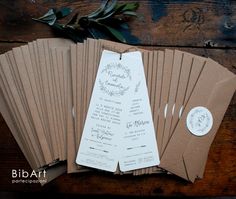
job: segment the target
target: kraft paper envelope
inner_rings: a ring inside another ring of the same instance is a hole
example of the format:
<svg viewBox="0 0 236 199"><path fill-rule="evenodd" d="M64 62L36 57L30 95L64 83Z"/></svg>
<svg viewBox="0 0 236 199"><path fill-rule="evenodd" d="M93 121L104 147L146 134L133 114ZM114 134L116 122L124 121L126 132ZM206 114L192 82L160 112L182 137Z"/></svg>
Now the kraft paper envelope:
<svg viewBox="0 0 236 199"><path fill-rule="evenodd" d="M174 51L172 50L167 49L165 50L164 59L164 63L162 77L161 97L161 98L159 110L159 117L157 131L157 136L158 150L160 154L162 147L162 145L163 137L165 121L166 119L166 110L169 96L169 92L171 81L171 76L173 64Z"/></svg>
<svg viewBox="0 0 236 199"><path fill-rule="evenodd" d="M155 62L154 65L155 69L156 67L156 71L155 78L156 80L154 84L155 84L155 95L154 97L155 101L153 109L153 119L154 125L156 132L156 140L158 140L157 131L159 119L160 106L161 102L161 97L162 79L164 63L164 51L158 51L157 60L156 64ZM160 168L156 167L153 167L152 170L152 172L160 172Z"/></svg>
<svg viewBox="0 0 236 199"><path fill-rule="evenodd" d="M72 112L73 102L72 94L73 90L72 77L72 65L70 65L71 67L68 67L68 76L67 81L68 79L67 89L68 87L67 94L68 96L72 96L67 98L67 108L66 112L67 116L67 144L72 144L73 148L75 148L75 140L73 139L74 131L74 124L75 118L73 118L76 114ZM73 155L74 150L70 150L72 151L67 151L67 160L70 160L70 164L69 162L67 165L68 174L71 170L74 170L76 166L74 163L72 166L71 162L74 161L70 159L72 159L74 154Z"/></svg>
<svg viewBox="0 0 236 199"><path fill-rule="evenodd" d="M12 51L5 53L1 58L2 68L1 73L1 80L2 90L7 103L13 114L12 115L18 127L21 132L28 132L26 131L30 129L26 127L22 125L23 121L25 121L27 117L28 119L28 115L27 111L23 111L25 113L23 117L20 117L20 114L23 113L22 108L25 109L26 107L26 103L24 99L23 94L19 92L19 90L23 89L19 79L15 73L13 71L15 71L13 66L15 65L15 60ZM10 67L12 71L11 79L11 82L7 81L7 76L9 76L9 74L5 73L3 69L3 68L5 64L8 64L7 68L8 72ZM33 136L22 135L22 139L27 143L31 143L31 139L35 137ZM35 149L33 146L35 145L31 145L33 148L31 151L34 155L34 157L38 157L36 155L38 151L37 150L35 146ZM13 96L15 95L19 96L18 100L16 100L11 96ZM17 107L16 103L17 105L21 104L22 106L21 107ZM18 92L14 91L15 86ZM5 63L3 57L7 58L5 59ZM36 162L39 163L39 161Z"/></svg>
<svg viewBox="0 0 236 199"><path fill-rule="evenodd" d="M155 89L156 77L157 67L156 67L158 51L153 51L152 54L152 60L149 66L151 69L151 76L150 74L151 83L150 83L151 85L149 98L150 100L150 104L152 112L153 123L154 125L154 113L153 115L154 111L155 97ZM150 174L151 172L152 174L153 167L148 167L146 173ZM155 126L154 127L155 129Z"/></svg>
<svg viewBox="0 0 236 199"><path fill-rule="evenodd" d="M19 113L17 118L22 120L25 125L24 127L26 127L28 134L27 138L28 142L33 143L32 145L32 149L35 153L36 154L40 154L38 158L37 159L37 155L35 156L38 161L39 164L44 164L44 160L40 157L42 157L41 149L37 146L39 146L39 143L37 139L35 139L36 137L35 132L31 132L34 130L27 124L30 119L27 111L24 106L25 102L22 98L26 99L22 95L22 91L20 94L20 91L17 86L21 85L21 81L16 83L16 79L12 76L14 72L13 72L16 67L15 65L14 69L13 69L11 64L7 61L7 57L6 54L1 56L0 60L1 64L1 73L2 79L5 85L8 85L8 89L2 87L3 91L5 89L8 94L8 98L7 102L10 102L14 107L14 112L15 114ZM11 71L9 70L11 67ZM22 90L23 92L23 87Z"/></svg>
<svg viewBox="0 0 236 199"><path fill-rule="evenodd" d="M60 85L61 79L60 81L59 74L59 69L57 55L57 51L54 47L53 49L50 49L50 54L52 61L52 69L54 74L54 78L53 78L55 83L54 84L54 92L55 102L57 114L56 115L58 119L62 119L61 118L63 114L62 105L62 93ZM55 135L55 139L56 145L55 152L57 155L58 158L59 156L60 149L59 142L60 144L59 137L59 131L57 131ZM62 129L62 122L58 122L59 124L59 128Z"/></svg>
<svg viewBox="0 0 236 199"><path fill-rule="evenodd" d="M89 46L88 40L86 40L82 45L82 50L81 52L77 43L77 60L80 56L82 61L78 61L77 64L77 69L81 69L79 70L81 71L78 70L77 74L80 72L82 73L81 84L78 84L77 82L77 97L78 95L77 102L76 106L77 104L76 110L79 111L80 109L81 113L81 115L77 132L75 132L77 135L76 146L76 150L75 155L77 151L79 146L85 120L87 112L87 109L89 102L87 101L91 99L90 98L88 94L87 87L88 89L88 70ZM77 169L79 172L84 171L84 167L77 165ZM82 106L79 107L79 102L81 102ZM79 95L78 97L79 93L81 93L81 98ZM74 158L74 164L75 162L75 156ZM91 67L89 67L90 69L91 72ZM81 88L78 87L81 85Z"/></svg>
<svg viewBox="0 0 236 199"><path fill-rule="evenodd" d="M77 119L76 117L75 126L75 131L76 137L75 144L75 148L73 160L73 164L76 165L75 162L76 150L77 152L78 148L80 141L82 133L84 118L83 120L83 115L85 108L85 107L80 105L84 103L85 92L85 88L83 87L85 82L84 81L83 82L85 74L84 76L85 67L87 67L83 64L84 62L84 49L85 49L83 44L77 44L76 48L76 52L75 52L77 60L76 64L76 89L75 87L76 93L76 104L74 104L74 106L76 113Z"/></svg>
<svg viewBox="0 0 236 199"><path fill-rule="evenodd" d="M72 107L68 111L68 103L72 101L69 100L72 100L72 95L71 78L71 66L69 52L69 48L63 48L61 53L62 53L64 74L64 96L65 100L64 109L64 117L62 118L64 122L64 130L62 135L63 145L64 143L63 154L64 160L66 160L67 156L66 135L66 126L68 117L67 116L67 112L69 111L69 114L72 115ZM72 124L72 126L71 129L73 126Z"/></svg>
<svg viewBox="0 0 236 199"><path fill-rule="evenodd" d="M168 171L192 182L197 178L202 178L210 146L220 125L227 108L236 89L236 76L225 68L219 64L210 59L207 59L206 63L200 75L193 91L188 101L181 117L167 146L161 159L160 167ZM199 106L206 107L212 115L213 121L213 126L206 135L200 136L193 135L188 129L186 125L186 119L190 110Z"/></svg>
<svg viewBox="0 0 236 199"><path fill-rule="evenodd" d="M66 148L64 145L63 136L65 130L61 126L62 124L65 128L65 123L59 120L60 113L58 114L59 109L56 107L59 99L64 102L64 98L65 94L63 92L64 84L63 80L66 79L63 77L64 73L62 53L56 53L57 64L56 68L58 68L59 76L60 81L56 82L55 79L55 74L53 68L53 58L50 53L50 49L52 48L69 47L72 42L70 40L55 38L51 39L38 39L36 42L36 46L35 50L37 53L37 57L39 57L38 63L39 67L39 73L42 79L41 81L44 98L44 104L47 115L46 114L49 128L49 134L53 140L51 141L56 141L57 147L54 143L54 151L58 154L56 158L59 158L59 160L65 160ZM55 88L59 85L62 91L60 94L61 98L56 97ZM65 108L65 103L62 103L61 107ZM58 84L57 86L54 85ZM58 59L59 56L59 61Z"/></svg>
<svg viewBox="0 0 236 199"><path fill-rule="evenodd" d="M76 108L75 108L77 104L76 101L76 83L77 85L76 78L76 68L77 70L76 63L77 62L76 55L76 44L71 44L70 48L71 56L71 67L72 75L71 73L72 83L72 91L73 95L71 107L73 103L73 105L72 109L75 123L74 126L74 131L70 129L71 123L73 126L73 118L68 117L70 116L68 113L67 132L67 146L70 146L70 150L67 150L67 172L70 173L76 170L76 166L74 162L75 153L76 149L76 143L75 145L76 140L76 136L75 132L79 132L77 130L78 116L82 115L80 113L80 112L77 114Z"/></svg>
<svg viewBox="0 0 236 199"><path fill-rule="evenodd" d="M164 51L158 51L158 57L156 65L155 63L155 68L157 68L155 78L156 76L155 87L155 101L153 109L154 109L153 117L155 129L156 129L156 138L157 136L157 132L159 116L161 100L161 96L162 80L163 71L164 63Z"/></svg>
<svg viewBox="0 0 236 199"><path fill-rule="evenodd" d="M47 67L48 61L46 61L45 56L44 40L40 40L40 41L37 40L35 44L35 51L37 48L37 53L36 57L38 57L38 73L41 78L40 79L40 83L38 83L42 85L42 91L43 101L42 105L43 105L47 115L43 115L45 119L46 117L48 122L47 124L46 122L48 131L47 129L48 134L46 134L48 138L48 140L50 144L51 140L54 140L50 134L51 132L53 136L54 134L54 129L55 129L53 125L53 119L52 112L53 114L52 107L50 104L50 95L48 79L47 77L48 75ZM55 143L53 148L54 150L55 148ZM46 92L46 88L47 90L49 92ZM48 115L49 113L52 115ZM50 127L49 129L49 125L50 123ZM45 105L47 104L48 106ZM47 117L44 116L49 116ZM49 119L50 117L50 121Z"/></svg>
<svg viewBox="0 0 236 199"><path fill-rule="evenodd" d="M68 149L67 154L67 173L80 172L87 171L88 169L82 166L76 165L75 160L77 150L80 143L81 135L83 128L84 120L86 116L86 111L87 111L86 107L87 99L87 75L88 77L87 70L87 61L88 57L86 53L87 53L88 42L87 40L83 43L79 43L75 45L72 44L70 49L71 53L71 68L72 72L71 76L72 80L73 105L74 121L74 131L68 129L67 140ZM92 69L90 65L90 67L90 72Z"/></svg>
<svg viewBox="0 0 236 199"><path fill-rule="evenodd" d="M60 160L65 160L66 158L66 129L67 121L66 123L67 117L67 98L72 96L67 94L68 87L67 89L67 87L68 71L67 71L70 66L70 57L68 53L69 49L69 46L73 43L69 40L56 38L52 39L44 39L45 49L47 49L46 54L52 55L49 53L52 49L56 49L56 54L57 66L51 67L51 71L54 67L55 70L52 71L52 85L54 86L51 92L53 93L52 97L51 98L53 102L54 114L55 122L56 126L55 130L55 134L57 133L60 142L57 142L59 146L58 147L60 151L61 155L60 156ZM55 71L58 70L59 76L59 81L56 81L55 78L57 76L54 71ZM49 56L51 60L51 66L52 64L52 56ZM59 85L60 89L56 92L55 92L57 89ZM46 56L47 59L49 57L47 56Z"/></svg>
<svg viewBox="0 0 236 199"><path fill-rule="evenodd" d="M59 115L55 113L57 109L56 109L55 105L56 105L54 97L53 80L54 75L52 71L52 67L50 61L49 53L49 49L47 43L47 39L41 39L42 43L41 43L43 48L44 54L45 66L45 70L47 74L47 82L45 86L47 86L49 91L49 97L50 101L46 102L49 103L51 110L47 109L49 111L51 111L54 123L54 128L53 128L55 132L59 132L61 128L58 127L57 117L55 116ZM54 152L56 148L58 142L54 142L56 141L56 137L60 137L58 136L56 136L54 132L50 132L49 135L49 143L52 143L53 149ZM54 157L57 158L59 157Z"/></svg>
<svg viewBox="0 0 236 199"><path fill-rule="evenodd" d="M53 137L56 142L57 149L58 153L59 160L63 160L63 143L62 138L64 123L63 124L64 119L61 119L61 115L65 116L63 115L66 114L62 111L64 106L63 105L62 100L63 102L63 94L61 84L63 84L63 78L60 79L60 76L63 76L62 69L62 59L61 53L57 53L57 49L56 52L56 56L48 52L51 52L51 49L47 48L48 53L45 53L49 55L50 55L53 65L52 63L50 67L48 66L47 68L49 76L49 86L51 97L50 95L52 109L53 113L54 123L54 132L50 132L53 140ZM58 58L59 57L61 58L59 61ZM57 60L55 63L55 59ZM52 75L50 78L50 74ZM51 70L52 72L49 71Z"/></svg>
<svg viewBox="0 0 236 199"><path fill-rule="evenodd" d="M39 64L37 60L38 56L39 55L35 53L34 42L30 42L32 43L28 43L29 54L25 54L25 57L28 57L27 56L31 58L31 63L32 71L34 72L29 73L32 79L33 80L30 80L35 82L31 83L32 85L34 84L36 85L36 89L34 89L34 92L35 98L38 98L38 101L37 106L41 113L40 115L43 126L45 130L45 135L46 133L47 137L50 137L50 135L46 119L46 111L43 104L43 96L40 76L39 73ZM53 158L56 157L54 148L55 146L55 141L53 144ZM54 140L52 139L50 139L50 142Z"/></svg>
<svg viewBox="0 0 236 199"><path fill-rule="evenodd" d="M28 107L26 102L25 95L23 91L23 87L20 80L18 71L17 71L15 66L16 64L14 56L12 51L5 53L6 58L8 58L9 62L8 61L9 66L7 67L7 71L2 70L2 79L4 83L5 81L5 88L2 88L4 93L4 90L7 95L4 94L6 101L11 109L13 117L15 117L15 120L19 129L22 134L22 137L30 147L31 148L30 152L34 154L34 158L36 161L38 166L44 164L44 161L42 156L42 152L39 147L39 143L37 139L36 140L35 132L31 124L30 126L28 121L32 122L31 121L31 119L29 115ZM12 73L10 77L8 71L11 68ZM8 78L9 76L11 80L9 82Z"/></svg>
<svg viewBox="0 0 236 199"><path fill-rule="evenodd" d="M83 70L84 68L82 64L83 64L83 51L84 47L83 44L77 44L76 46L75 53L77 61L76 62L76 84L75 88L76 96L74 107L76 114L77 117L75 121L75 132L79 132L80 133L76 133L76 151L78 150L77 145L79 144L80 136L81 138L82 126L82 118L83 106L80 105L83 103L83 96L84 94L82 86L83 84Z"/></svg>
<svg viewBox="0 0 236 199"><path fill-rule="evenodd" d="M66 86L65 85L65 78L66 72L64 71L63 56L63 49L65 48L56 48L52 56L55 52L57 63L55 67L55 71L56 71L58 75L55 75L56 81L55 85L56 84L57 85L58 93L56 98L58 98L59 102L57 109L58 110L60 110L58 116L60 116L59 121L60 121L59 128L61 128L59 132L58 130L58 136L59 142L58 140L59 149L64 160L65 152L65 140L63 137L65 134L65 128L64 130L66 119L66 113L67 115L65 108L66 104L65 99L66 94L65 91ZM69 64L67 67L69 68Z"/></svg>
<svg viewBox="0 0 236 199"><path fill-rule="evenodd" d="M152 70L151 85L152 85L151 89L150 102L152 111L153 119L154 121L154 107L156 102L155 98L155 94L156 84L157 78L156 78L158 66L157 68L158 52L159 51L153 51L153 59L152 64L151 68L152 66Z"/></svg>
<svg viewBox="0 0 236 199"><path fill-rule="evenodd" d="M19 146L26 158L30 165L32 169L36 170L38 169L34 162L34 158L31 157L31 154L30 149L26 149L29 147L27 147L28 145L23 142L21 137L15 124L14 125L14 120L12 120L12 115L11 117L10 112L2 94L2 92L0 92L0 110L2 115L3 113L4 119L5 119ZM57 177L62 174L66 172L66 164L64 163L59 163L61 164L57 164L51 167L46 168L47 175L45 177L47 178L39 178L41 185L43 185L49 182ZM45 181L46 179L46 183Z"/></svg>
<svg viewBox="0 0 236 199"><path fill-rule="evenodd" d="M87 63L87 90L86 88L87 94L87 108L89 105L90 100L93 87L93 75L94 77L93 73L94 69L93 71L94 55L95 55L94 42L90 40L86 40L88 41L86 43L88 44L87 51L88 49L87 56L88 56Z"/></svg>
<svg viewBox="0 0 236 199"><path fill-rule="evenodd" d="M171 79L170 83L169 94L167 104L166 118L164 126L164 131L162 139L162 150L160 151L160 155L162 155L163 149L164 149L169 138L169 133L171 125L171 121L175 104L176 96L178 89L179 80L181 68L183 57L183 52L176 50L174 52L173 62Z"/></svg>
<svg viewBox="0 0 236 199"><path fill-rule="evenodd" d="M10 128L19 146L33 169L36 170L44 168L51 171L47 173L48 180L56 177L66 170L64 165L62 169L51 170L55 167L55 160L58 159L58 155L55 155L55 148L51 145L54 140L48 126L48 121L44 114L52 109L55 125L56 126L62 125L63 129L61 130L65 131L67 121L67 104L71 94L66 94L69 88L70 80L68 77L69 72L70 61L68 49L61 50L60 55L63 70L62 77L63 81L64 91L63 89L64 104L62 108L64 109L63 120L60 121L58 117L59 109L54 106L58 105L58 100L60 100L56 94L56 86L58 82L55 81L55 70L52 58L49 48L57 46L68 46L72 43L68 40L60 39L42 39L14 49L0 56L0 68L1 72L0 79L1 84L0 105L1 112ZM48 87L53 106L48 107L51 109L46 109L43 90L47 85ZM62 140L61 144L57 141L58 149L62 150L62 154L61 159L65 159L66 150L65 143L65 134L61 135ZM47 81L42 81L42 74L46 74ZM42 64L44 67L42 72L41 68Z"/></svg>
<svg viewBox="0 0 236 199"><path fill-rule="evenodd" d="M49 147L51 152L52 152L52 158L51 163L53 159L54 161L54 154L53 149L51 144L53 139L54 138L50 136L46 130L46 125L43 120L43 113L41 109L38 107L41 107L40 98L37 90L38 88L34 72L33 67L32 61L29 59L30 55L30 52L28 46L22 47L21 48L23 53L24 59L26 64L25 65L27 69L29 78L29 81L31 85L32 89L32 93L33 93L37 108L38 112L39 112L40 120L41 120L45 135L46 135L48 142ZM53 90L52 88L52 90L51 93Z"/></svg>
<svg viewBox="0 0 236 199"><path fill-rule="evenodd" d="M92 43L87 40L82 44L77 44L77 75L76 79L77 83L76 87L77 99L76 104L77 118L78 116L76 127L77 125L76 138L76 148L75 155L78 150L83 130L83 128L87 112L87 108L89 103L92 86L88 84L90 83L91 85L92 80L87 77L93 78L91 77L93 76L92 71L93 71L91 63L88 59L92 59L92 56L90 56L90 50L92 49L91 44ZM75 172L83 172L88 170L88 169L82 166L77 165L77 171ZM75 156L72 158L74 158L73 163L76 164L75 161Z"/></svg>
<svg viewBox="0 0 236 199"><path fill-rule="evenodd" d="M187 89L189 77L190 75L193 58L192 54L186 53L184 53L183 56L181 69L180 73L179 80L176 97L175 104L175 110L172 119L170 128L172 133L174 130L181 116L182 111L184 107L183 106L185 95Z"/></svg>
<svg viewBox="0 0 236 199"><path fill-rule="evenodd" d="M181 106L185 107L186 103L188 100L203 66L206 59L195 55L180 51L176 50L175 51L171 82L171 87L170 87L167 112L164 134L163 133L162 150L161 155L162 155L167 143L168 143L169 139L172 135L171 126L174 122L172 121L173 117L178 121L179 117L179 113L181 110ZM176 127L176 124L172 125ZM182 83L185 82L184 84Z"/></svg>
<svg viewBox="0 0 236 199"><path fill-rule="evenodd" d="M184 101L183 106L186 106L187 102L188 102L189 98L190 97L199 76L200 75L205 63L206 59L206 58L195 55L193 55L194 57L192 64L192 66L190 76L188 82L188 86L185 94L185 98Z"/></svg>
<svg viewBox="0 0 236 199"><path fill-rule="evenodd" d="M34 155L32 155L31 149L27 146L29 146L21 134L19 133L18 124L16 124L15 116L11 115L10 113L11 113L10 109L7 104L5 99L4 98L3 93L4 92L0 91L0 111L4 118L13 135L19 146L25 156L31 167L31 168L36 169L37 169L37 164L35 160Z"/></svg>
<svg viewBox="0 0 236 199"><path fill-rule="evenodd" d="M148 66L147 68L148 72L147 70L146 81L148 86L149 84L148 89L148 93L150 100L150 104L151 102L151 89L152 85L151 83L152 79L153 67L152 62L153 64L153 59L154 55L153 51L150 51L148 54Z"/></svg>
<svg viewBox="0 0 236 199"><path fill-rule="evenodd" d="M72 98L72 95L67 93L68 89L68 81L67 83L68 77L68 73L67 69L70 69L70 65L66 57L70 57L68 56L70 55L66 56L67 49L59 49L58 47L57 52L60 56L61 57L62 69L63 73L62 71L63 76L62 77L63 79L61 80L62 84L62 94L63 98L62 103L62 110L63 116L61 121L63 124L63 130L59 132L61 133L60 135L62 144L61 147L62 145L61 151L62 149L62 156L65 161L66 158L66 140L65 138L66 134L66 130L64 127L66 126L67 118L67 105L68 101L67 99L68 97ZM71 114L71 109L70 112Z"/></svg>
<svg viewBox="0 0 236 199"><path fill-rule="evenodd" d="M4 70L1 70L1 85L2 93L5 95L1 95L1 112L5 119L12 132L13 135L23 152L26 157L32 168L36 169L40 166L39 160L35 152L34 145L32 145L31 140L32 136L30 137L25 134L27 131L24 125L23 124L24 120L25 122L27 118L19 114L23 113L21 108L16 106L16 104L20 105L21 103L21 99L17 100L13 97L20 96L19 90L20 91L22 89L18 89L14 90L17 84L19 87L19 84L15 82L16 80L15 76L9 76L9 72L12 67L14 60L13 53L9 52L4 55L1 55L1 62L3 65L1 65L1 69L5 68L4 65L8 64L7 69L8 69L5 73ZM10 77L11 81L7 81L7 77ZM8 61L3 58L9 58ZM38 150L38 152L38 157L40 154Z"/></svg>
<svg viewBox="0 0 236 199"><path fill-rule="evenodd" d="M81 134L83 129L84 120L86 116L86 112L87 110L86 106L87 102L87 96L89 96L88 87L87 81L93 80L93 78L89 79L87 78L88 74L88 63L87 59L94 56L88 56L88 39L83 43L79 43L76 45L71 45L71 63L72 75L71 73L72 81L73 104L74 120L74 125L75 129L74 132L68 130L67 139L68 151L67 155L68 169L68 173L87 171L88 169L81 166L75 164L75 159L77 150L80 143ZM93 71L92 65L90 65L90 71ZM90 77L92 77L93 73L89 73ZM94 49L91 47L90 45L90 49ZM90 64L92 64L91 62L90 60Z"/></svg>
<svg viewBox="0 0 236 199"><path fill-rule="evenodd" d="M82 65L83 69L83 79L82 84L83 82L82 87L83 93L82 104L83 110L82 115L82 119L81 124L83 125L84 123L87 111L87 91L86 93L87 85L87 57L86 57L88 53L87 52L87 47L88 43L85 41L84 40L83 49L83 63L82 61L83 67Z"/></svg>

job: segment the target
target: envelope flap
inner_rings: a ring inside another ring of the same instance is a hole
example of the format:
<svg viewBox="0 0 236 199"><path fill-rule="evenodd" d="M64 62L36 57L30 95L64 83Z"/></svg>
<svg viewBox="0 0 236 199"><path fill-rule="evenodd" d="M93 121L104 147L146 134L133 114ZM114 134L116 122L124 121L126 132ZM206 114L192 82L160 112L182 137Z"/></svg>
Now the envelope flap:
<svg viewBox="0 0 236 199"><path fill-rule="evenodd" d="M212 143L215 137L217 131L233 95L236 87L236 76L232 76L228 79L224 80L217 83L209 96L206 106L211 113L212 113L214 125L208 134L204 136L200 137L193 135L190 141L187 146L183 156L186 166L189 178L192 179L197 177L201 177L203 174L209 150Z"/></svg>
<svg viewBox="0 0 236 199"><path fill-rule="evenodd" d="M203 166L202 166L206 161L209 148L212 141L214 137L214 133L218 128L232 96L235 88L234 80L235 82L235 75L217 63L210 59L207 59L206 63L202 71L190 97L183 112L182 116L179 121L167 146L162 157L160 167L171 170L171 172L178 175L176 165L183 161L186 167L187 171L188 180L194 181L197 175L201 173ZM186 126L186 119L188 114L190 110L197 106L204 106L208 108L212 113L214 120L214 126L211 131L213 132L206 135L207 136L199 137L195 136L189 132ZM217 106L219 101L223 99L221 107L219 112ZM224 96L221 96L222 90L226 90ZM179 176L184 177L184 174ZM182 172L184 173L185 167Z"/></svg>

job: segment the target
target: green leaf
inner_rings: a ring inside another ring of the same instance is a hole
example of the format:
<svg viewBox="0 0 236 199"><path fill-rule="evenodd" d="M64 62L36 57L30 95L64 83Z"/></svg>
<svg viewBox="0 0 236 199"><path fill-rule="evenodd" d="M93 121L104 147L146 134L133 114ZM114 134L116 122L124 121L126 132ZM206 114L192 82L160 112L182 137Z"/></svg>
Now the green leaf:
<svg viewBox="0 0 236 199"><path fill-rule="evenodd" d="M127 3L123 9L122 8L123 13L125 11L133 11L138 9L139 5L139 3L135 2L137 3Z"/></svg>
<svg viewBox="0 0 236 199"><path fill-rule="evenodd" d="M55 15L55 9L49 9L47 13L46 13L42 16L37 19L41 20L44 20L48 18L50 18Z"/></svg>
<svg viewBox="0 0 236 199"><path fill-rule="evenodd" d="M126 43L126 40L120 32L113 28L109 26L103 25L116 39L124 43Z"/></svg>
<svg viewBox="0 0 236 199"><path fill-rule="evenodd" d="M52 17L45 20L46 19L40 19L32 18L33 20L43 23L45 23L51 26L56 22L56 17Z"/></svg>
<svg viewBox="0 0 236 199"><path fill-rule="evenodd" d="M113 9L115 9L117 14L119 14L119 12L127 5L123 4L117 4L115 8Z"/></svg>
<svg viewBox="0 0 236 199"><path fill-rule="evenodd" d="M73 24L77 25L78 23L79 18L79 14L77 12L75 15L70 18L66 24L67 25L71 25L69 24L73 25Z"/></svg>
<svg viewBox="0 0 236 199"><path fill-rule="evenodd" d="M144 16L142 14L134 12L135 11L126 11L122 13L124 15L133 16L138 18L139 20L144 21Z"/></svg>
<svg viewBox="0 0 236 199"><path fill-rule="evenodd" d="M138 17L138 14L136 12L132 11L126 11L121 14L128 15Z"/></svg>
<svg viewBox="0 0 236 199"><path fill-rule="evenodd" d="M99 8L95 11L88 15L86 16L89 18L93 18L98 16L103 12L107 5L109 1L110 0L107 0L103 2Z"/></svg>
<svg viewBox="0 0 236 199"><path fill-rule="evenodd" d="M57 19L60 19L69 15L72 11L72 9L67 7L63 7L65 8L61 8L60 10L56 11L56 14L55 12Z"/></svg>
<svg viewBox="0 0 236 199"><path fill-rule="evenodd" d="M131 8L137 8L137 5L139 4L128 3L124 4L119 6L119 8L115 7L116 5L116 1L113 1L113 5L112 5L106 10L104 12L102 16L97 18L96 21L100 22L101 21L112 17L113 15L118 14L118 12L122 12L122 14L131 16L135 16L138 17L138 14L134 11L130 11ZM120 10L118 11L117 9L118 9Z"/></svg>
<svg viewBox="0 0 236 199"><path fill-rule="evenodd" d="M72 10L69 8L62 8L58 10L54 9L51 9L41 17L33 20L48 24L58 32L70 38L75 41L82 41L86 38L91 36L95 38L106 38L111 36L121 42L125 43L127 42L126 38L129 40L131 36L128 24L125 22L126 18L122 16L138 16L139 14L135 12L140 5L137 3L129 3L117 4L117 0L105 0L97 10L91 13L86 16L79 16L78 12L73 15L66 23L62 24L56 21L71 14Z"/></svg>
<svg viewBox="0 0 236 199"><path fill-rule="evenodd" d="M88 31L94 39L98 39L98 38L92 29L88 28Z"/></svg>
<svg viewBox="0 0 236 199"><path fill-rule="evenodd" d="M102 38L106 39L107 37L108 39L107 34L105 34L103 26L101 29L101 26L95 26L93 27L89 27L88 30L92 37L96 39Z"/></svg>
<svg viewBox="0 0 236 199"><path fill-rule="evenodd" d="M56 21L57 17L56 19L55 10L56 9L50 9L49 11L42 16L38 18L32 18L33 20L48 24L49 25L53 25Z"/></svg>
<svg viewBox="0 0 236 199"><path fill-rule="evenodd" d="M139 3L127 3L123 4L120 4L116 6L115 11L116 9L116 14L121 14L126 11L136 11L138 9L139 5Z"/></svg>
<svg viewBox="0 0 236 199"><path fill-rule="evenodd" d="M39 21L37 22L45 23L51 26L56 22L56 18L53 19L48 21L46 20L39 19L31 18L35 21Z"/></svg>
<svg viewBox="0 0 236 199"><path fill-rule="evenodd" d="M73 11L69 8L65 8L67 7L63 8L62 8L57 11L56 9L49 9L47 13L46 13L42 16L36 19L34 17L33 20L48 24L48 25L52 26L56 21L58 19L60 19L70 14Z"/></svg>
<svg viewBox="0 0 236 199"><path fill-rule="evenodd" d="M84 32L78 31L80 30L75 30L68 27L65 27L61 24L55 23L55 24L51 26L51 27L57 31L57 33L63 34L61 35L68 38L69 38L75 42L77 43L78 42L83 42L83 41L85 38Z"/></svg>
<svg viewBox="0 0 236 199"><path fill-rule="evenodd" d="M96 21L101 21L109 18L116 13L115 12L114 10L113 12L111 12L104 16L97 18Z"/></svg>
<svg viewBox="0 0 236 199"><path fill-rule="evenodd" d="M109 4L107 4L106 8L103 13L103 15L105 15L111 12L115 7L117 3L117 1L115 0L111 0L113 1Z"/></svg>

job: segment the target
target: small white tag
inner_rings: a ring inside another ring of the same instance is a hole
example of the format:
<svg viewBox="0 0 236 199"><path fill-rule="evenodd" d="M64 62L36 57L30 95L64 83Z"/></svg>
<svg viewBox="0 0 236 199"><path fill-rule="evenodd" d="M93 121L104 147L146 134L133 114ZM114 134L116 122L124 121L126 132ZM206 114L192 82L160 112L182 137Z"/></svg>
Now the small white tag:
<svg viewBox="0 0 236 199"><path fill-rule="evenodd" d="M110 51L104 50L100 62L92 95L78 152L76 160L77 164L99 169L114 172L116 169L119 161L121 170L126 171L160 164L155 135L146 85L146 83L142 61L142 56L140 52L130 52L122 54L122 59L120 59L120 54Z"/></svg>
<svg viewBox="0 0 236 199"><path fill-rule="evenodd" d="M207 134L211 129L213 125L213 118L211 113L207 108L200 106L196 107L193 107L195 108L191 109L187 116L186 123L187 123L187 127L191 133L197 136L202 136Z"/></svg>
<svg viewBox="0 0 236 199"><path fill-rule="evenodd" d="M131 94L130 99L126 99L126 113L124 117L123 122L124 127L123 136L121 139L120 147L121 155L119 161L120 170L124 172L127 171L159 165L160 162L156 140L154 126L152 118L151 110L148 93L145 77L144 68L142 60L142 56L140 52L134 52L130 54L125 54L122 58L126 58L126 60L132 60L131 67L135 68L133 75L132 85L135 85L135 89L130 91Z"/></svg>

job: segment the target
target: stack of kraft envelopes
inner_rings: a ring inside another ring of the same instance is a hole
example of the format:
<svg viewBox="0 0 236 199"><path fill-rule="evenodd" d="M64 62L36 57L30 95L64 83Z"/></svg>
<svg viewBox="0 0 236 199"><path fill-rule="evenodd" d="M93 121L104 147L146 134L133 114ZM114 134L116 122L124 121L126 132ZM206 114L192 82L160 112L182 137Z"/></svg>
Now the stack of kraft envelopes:
<svg viewBox="0 0 236 199"><path fill-rule="evenodd" d="M105 170L105 163L93 160L97 158L111 161L106 154L112 155L113 151L99 149L107 148L115 133L107 131L98 132L97 128L90 132L95 134L94 139L105 138L95 146L86 146L94 152L84 153L80 146L87 142L89 133L85 127L90 119L87 114L91 111L93 93L96 93L96 82L98 78L98 72L104 51L108 51L121 59L132 52L138 52L141 58L145 81L140 81L143 86L143 98L147 93L148 99L148 105L145 110L151 114L151 121L143 121L142 125L149 124L148 130L144 127L139 131L144 133L134 134L138 131L127 132L132 136L123 136L123 124L127 124L126 117L116 118L120 115L113 115L117 120L122 119L123 123L117 122L117 127L120 131L121 136L117 136L114 142L118 150L125 138L127 151L133 150L136 143L142 143L137 151L135 148L136 157L141 157L124 163L128 166L132 164L146 165L135 169L121 170L119 163L113 173L118 174L130 174L137 175L168 172L179 176L189 181L194 182L196 178L202 178L207 160L209 150L236 88L236 76L231 72L213 60L177 50L146 50L124 44L103 40L88 39L81 43L75 44L68 40L56 38L39 39L0 55L0 111L32 169L39 171L46 168L48 182L63 173L87 172L92 169ZM111 81L120 81L119 87L125 78L131 79L129 67L137 61L135 57L124 64L126 68L120 66L118 61L112 61L111 68L107 67L105 71L110 70L107 74L113 74L112 67L119 72L124 71L127 77L120 73ZM128 88L119 95L109 92L101 85L100 90L109 95L109 99L118 104L118 99L120 95L125 101L124 94ZM97 116L97 121L115 107L109 106L112 101L104 100L108 103L103 104L107 109ZM133 103L131 111L146 117L145 111L139 112L140 106L137 102L135 107ZM106 123L97 124L100 130L105 126L109 126L109 120L101 120ZM155 139L155 146L152 151L143 152L153 144ZM84 156L87 162L83 165ZM136 84L136 90L141 85ZM95 142L91 136L91 143ZM148 132L153 127L154 131ZM155 159L160 161L151 161ZM138 100L142 101L142 97Z"/></svg>
<svg viewBox="0 0 236 199"><path fill-rule="evenodd" d="M70 63L70 57L69 48L72 43L68 40L60 39L39 39L20 47L14 48L4 54L0 55L0 69L1 67L0 78L1 84L0 101L1 113L9 127L20 148L24 154L32 169L38 172L46 169L47 175L40 182L48 182L61 174L66 172L66 165L62 163L67 159L67 144L66 142L69 101L71 99L68 87L71 80Z"/></svg>

